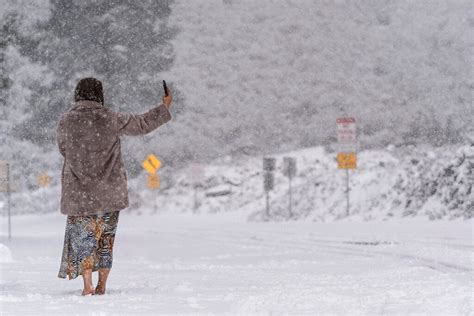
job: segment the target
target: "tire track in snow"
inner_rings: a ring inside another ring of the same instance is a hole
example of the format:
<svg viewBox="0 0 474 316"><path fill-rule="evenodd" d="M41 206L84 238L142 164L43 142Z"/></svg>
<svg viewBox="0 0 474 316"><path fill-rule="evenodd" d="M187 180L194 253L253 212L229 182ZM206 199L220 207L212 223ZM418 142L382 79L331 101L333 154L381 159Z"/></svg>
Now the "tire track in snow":
<svg viewBox="0 0 474 316"><path fill-rule="evenodd" d="M207 242L214 242L220 244L233 245L255 250L264 249L268 250L277 249L281 250L285 247L293 251L310 252L323 252L327 253L371 258L376 257L395 258L404 261L415 261L428 268L447 273L450 271L465 272L473 272L472 268L452 263L402 252L395 253L379 250L372 250L367 247L373 247L378 245L364 245L342 246L355 241L350 241L342 239L335 240L331 239L325 239L303 238L298 233L288 232L269 231L267 232L263 230L246 238L241 238L249 231L245 230L241 232L229 231L226 232L203 229L199 231L199 238L205 238ZM437 241L414 241L414 243L421 243L431 245L439 244L447 246L451 249L452 245L441 243ZM290 238L281 238L282 236L290 236ZM196 234L188 233L191 236ZM291 238L295 236L299 238Z"/></svg>

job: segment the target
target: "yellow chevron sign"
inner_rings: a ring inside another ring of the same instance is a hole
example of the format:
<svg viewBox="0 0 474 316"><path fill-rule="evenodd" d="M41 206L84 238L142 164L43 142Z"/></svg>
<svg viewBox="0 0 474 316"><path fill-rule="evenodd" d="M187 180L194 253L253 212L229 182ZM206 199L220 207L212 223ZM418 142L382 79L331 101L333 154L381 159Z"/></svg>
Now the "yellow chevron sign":
<svg viewBox="0 0 474 316"><path fill-rule="evenodd" d="M142 163L143 168L149 173L149 174L154 175L161 166L161 162L160 161L155 155L151 154L147 156L147 157Z"/></svg>

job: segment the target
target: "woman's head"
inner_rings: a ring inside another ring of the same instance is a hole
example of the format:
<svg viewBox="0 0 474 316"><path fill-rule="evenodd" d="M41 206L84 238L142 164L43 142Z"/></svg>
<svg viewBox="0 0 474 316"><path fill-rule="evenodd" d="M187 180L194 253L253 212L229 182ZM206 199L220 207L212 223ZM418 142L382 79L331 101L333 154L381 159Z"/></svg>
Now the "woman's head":
<svg viewBox="0 0 474 316"><path fill-rule="evenodd" d="M94 78L84 78L79 81L76 87L74 97L75 102L83 100L88 100L97 102L101 104L104 104L103 90L101 81Z"/></svg>

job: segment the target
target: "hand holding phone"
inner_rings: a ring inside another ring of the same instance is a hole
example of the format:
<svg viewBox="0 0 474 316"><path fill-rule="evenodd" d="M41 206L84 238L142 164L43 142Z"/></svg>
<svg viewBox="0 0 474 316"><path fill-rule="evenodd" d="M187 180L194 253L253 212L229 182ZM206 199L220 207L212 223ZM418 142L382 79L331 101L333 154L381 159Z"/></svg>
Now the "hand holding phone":
<svg viewBox="0 0 474 316"><path fill-rule="evenodd" d="M167 87L166 82L167 81L163 80L163 90L164 88L163 104L169 109L171 106L172 101L172 97L170 94L170 89Z"/></svg>
<svg viewBox="0 0 474 316"><path fill-rule="evenodd" d="M163 87L165 95L166 96L170 95L169 94L168 88L167 87L166 82L167 81L163 80Z"/></svg>

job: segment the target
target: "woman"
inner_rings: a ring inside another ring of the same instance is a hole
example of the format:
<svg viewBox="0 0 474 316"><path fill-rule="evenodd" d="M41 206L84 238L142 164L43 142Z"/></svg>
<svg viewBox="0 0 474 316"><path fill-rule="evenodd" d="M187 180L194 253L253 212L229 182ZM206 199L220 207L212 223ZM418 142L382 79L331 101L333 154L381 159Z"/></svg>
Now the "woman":
<svg viewBox="0 0 474 316"><path fill-rule="evenodd" d="M102 83L94 78L85 78L78 82L74 95L75 103L72 109L60 117L57 132L59 150L64 159L62 178L61 213L67 215L66 231L59 277L73 279L82 274L84 285L82 295L104 294L108 275L112 266L112 251L120 211L128 206L127 178L121 155L120 135L143 135L151 132L171 119L169 110L172 102L171 93L163 98L163 103L144 114L138 115L115 112L104 105ZM96 288L92 284L92 271L98 271L99 278Z"/></svg>

